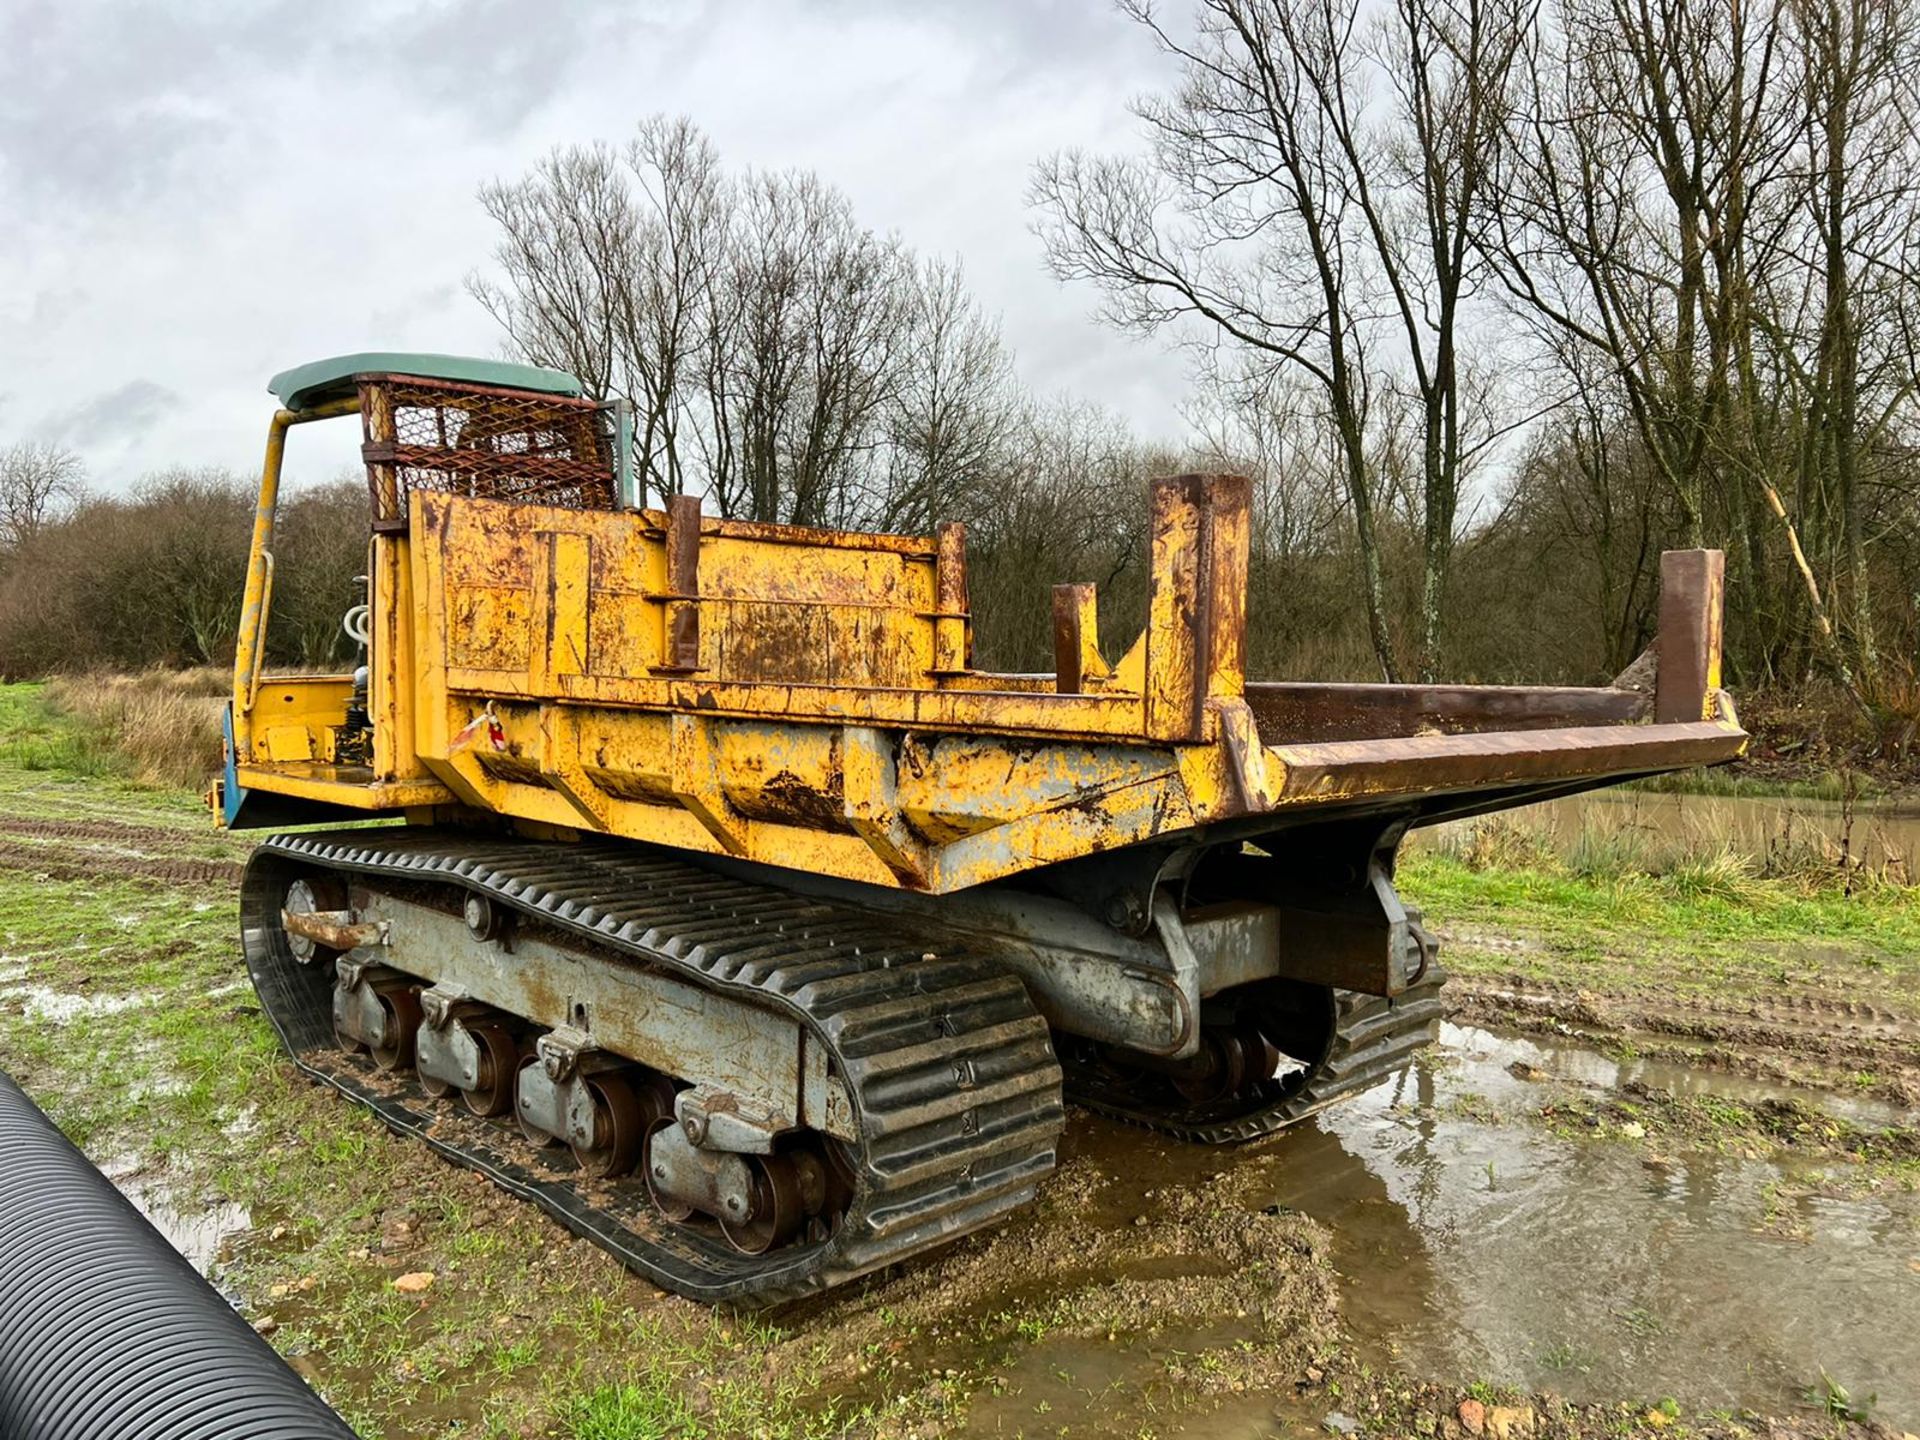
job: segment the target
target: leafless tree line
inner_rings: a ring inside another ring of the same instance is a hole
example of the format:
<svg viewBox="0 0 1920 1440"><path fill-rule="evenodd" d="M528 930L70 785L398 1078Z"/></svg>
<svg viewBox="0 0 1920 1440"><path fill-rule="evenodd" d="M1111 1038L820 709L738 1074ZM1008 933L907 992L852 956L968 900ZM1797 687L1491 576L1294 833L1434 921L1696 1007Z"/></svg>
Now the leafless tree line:
<svg viewBox="0 0 1920 1440"><path fill-rule="evenodd" d="M1526 589L1553 575L1589 668L1627 659L1646 638L1661 547L1716 543L1733 555L1733 661L1749 684L1830 672L1866 696L1913 651L1916 490L1912 446L1920 163L1914 29L1907 0L1206 0L1177 10L1126 0L1121 7L1179 63L1179 83L1136 104L1145 149L1131 156L1061 153L1036 166L1032 199L1054 273L1098 286L1107 320L1190 345L1197 384L1189 434L1159 462L1236 464L1260 479L1262 563L1296 599L1311 572L1365 621L1366 667L1383 677L1458 675L1500 668L1483 636L1545 619ZM633 401L649 489L704 491L723 514L922 530L939 518L977 518L988 555L1042 546L1007 573L1067 578L1072 555L1125 591L1128 565L1089 554L1130 535L1118 502L1035 451L1074 413L1091 434L1109 424L1021 393L999 335L953 268L863 228L843 198L810 173L730 173L691 122L654 118L623 148L571 148L482 197L501 232L496 274L471 283L518 347ZM1012 537L1008 517L1046 512L1047 533ZM1485 599L1479 574L1496 554L1509 582ZM1130 439L1129 486L1154 454Z"/></svg>
<svg viewBox="0 0 1920 1440"><path fill-rule="evenodd" d="M1055 274L1097 288L1106 319L1190 346L1196 383L1183 438L1156 448L1096 405L1028 395L958 267L875 232L817 175L729 169L691 121L651 118L624 145L569 147L480 196L498 231L495 265L468 283L518 351L632 403L640 471L651 496L695 490L733 517L923 531L942 518L970 523L980 660L1020 669L1048 663L1046 585L1100 581L1105 633L1124 644L1143 611L1142 481L1159 469L1230 467L1257 481L1250 664L1271 675L1597 680L1623 667L1650 636L1662 547L1708 543L1730 552L1729 658L1741 686L1834 676L1868 707L1919 694L1920 478L1913 391L1920 368L1920 68L1911 0L1193 0L1173 9L1127 0L1122 7L1178 64L1178 83L1137 103L1143 149L1131 156L1056 154L1034 169L1035 222ZM26 558L84 566L82 534L58 516L75 478L43 447L0 462L0 611L46 608ZM206 651L182 618L166 653ZM347 600L318 586L317 617Z"/></svg>
<svg viewBox="0 0 1920 1440"><path fill-rule="evenodd" d="M975 482L1017 417L1008 359L995 324L981 313L953 263L919 257L858 223L846 198L809 172L727 172L710 142L690 121L655 117L622 148L594 145L557 150L520 181L486 186L481 202L499 227L498 275L473 277L469 287L523 353L570 368L600 396L627 398L634 410L638 471L653 496L699 489L729 516L799 524L928 528L952 492Z"/></svg>
<svg viewBox="0 0 1920 1440"><path fill-rule="evenodd" d="M0 678L17 679L64 671L230 663L238 624L257 487L255 478L213 468L173 468L146 476L125 495L91 494L80 488L80 464L71 452L59 451L69 489L36 512L30 526L11 525L0 542ZM367 496L364 481L345 480L294 493L283 502L276 544L276 583L268 638L271 663L330 668L345 666L355 650L340 627L345 611L364 596L355 578L366 572ZM11 512L15 502L9 452L0 452L0 503Z"/></svg>
<svg viewBox="0 0 1920 1440"><path fill-rule="evenodd" d="M1037 167L1034 189L1053 270L1100 286L1109 319L1135 331L1171 331L1195 346L1202 369L1255 407L1279 388L1305 399L1304 427L1336 458L1378 670L1453 671L1467 587L1452 572L1461 546L1512 544L1514 530L1579 554L1610 655L1640 638L1652 557L1663 543L1720 544L1733 554L1735 659L1752 680L1794 679L1821 665L1868 690L1885 673L1876 580L1884 574L1910 640L1914 590L1878 551L1911 551L1916 511L1912 447L1920 180L1915 23L1907 0L1212 0L1176 16L1144 0L1123 5L1181 65L1181 84L1136 106L1149 147L1137 158L1060 154ZM1415 625L1392 594L1380 518L1411 472L1420 577ZM1472 496L1500 504L1472 515Z"/></svg>

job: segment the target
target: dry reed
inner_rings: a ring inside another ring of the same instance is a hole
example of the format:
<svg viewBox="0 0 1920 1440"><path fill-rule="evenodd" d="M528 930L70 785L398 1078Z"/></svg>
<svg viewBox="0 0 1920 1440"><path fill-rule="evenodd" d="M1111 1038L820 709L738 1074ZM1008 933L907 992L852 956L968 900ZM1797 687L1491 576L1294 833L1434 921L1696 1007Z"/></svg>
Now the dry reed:
<svg viewBox="0 0 1920 1440"><path fill-rule="evenodd" d="M182 670L150 670L131 675L85 674L58 677L47 684L45 696L49 709L72 722L90 748L116 752L134 779L150 784L198 788L220 769L222 761L222 704L231 687L231 673L210 667Z"/></svg>

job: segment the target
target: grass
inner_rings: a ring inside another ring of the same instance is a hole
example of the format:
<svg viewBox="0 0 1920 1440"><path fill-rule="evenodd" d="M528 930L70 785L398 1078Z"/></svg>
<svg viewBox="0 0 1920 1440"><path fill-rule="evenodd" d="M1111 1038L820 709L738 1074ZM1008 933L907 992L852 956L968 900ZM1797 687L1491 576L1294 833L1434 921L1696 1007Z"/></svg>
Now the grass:
<svg viewBox="0 0 1920 1440"><path fill-rule="evenodd" d="M153 670L130 676L63 676L42 684L0 686L0 761L30 772L55 773L92 779L124 778L157 787L201 788L221 764L221 704L232 683L225 671L200 669L183 671Z"/></svg>
<svg viewBox="0 0 1920 1440"><path fill-rule="evenodd" d="M1471 940L1448 948L1449 967L1534 968L1585 984L1654 978L1664 959L1685 962L1675 978L1682 986L1723 985L1730 974L1744 969L1778 982L1781 950L1815 939L1828 964L1884 970L1875 988L1900 991L1920 982L1920 893L1891 862L1877 870L1813 837L1765 838L1757 854L1737 849L1723 837L1658 836L1641 826L1606 829L1590 826L1560 839L1538 824L1496 815L1412 845L1403 855L1397 878L1404 892L1458 937L1488 927L1528 942L1519 961L1508 948L1480 956Z"/></svg>
<svg viewBox="0 0 1920 1440"><path fill-rule="evenodd" d="M799 1440L864 1424L827 1382L832 1356L811 1341L663 1296L475 1175L453 1170L292 1072L252 995L236 952L232 885L155 883L141 867L183 858L240 861L247 840L215 831L193 791L161 783L103 739L105 717L164 713L166 705L204 702L189 684L141 681L89 703L68 683L0 686L0 838L10 851L0 874L0 1060L78 1145L193 1213L213 1204L240 1206L254 1221L221 1265L221 1279L367 1440L434 1434L603 1437L760 1435ZM401 1294L391 1281L409 1269L436 1275L426 1294ZM81 864L99 873L61 880L35 868L42 852L50 869ZM62 1008L65 1021L35 1011L41 1001Z"/></svg>
<svg viewBox="0 0 1920 1440"><path fill-rule="evenodd" d="M1829 1419L1862 1423L1868 1422L1876 1397L1870 1394L1864 1401L1855 1401L1849 1390L1822 1368L1817 1384L1809 1387L1806 1397L1809 1404L1822 1411Z"/></svg>
<svg viewBox="0 0 1920 1440"><path fill-rule="evenodd" d="M181 671L152 670L129 676L84 675L58 678L48 683L44 700L51 711L71 723L64 727L96 755L117 756L126 773L142 783L199 789L220 766L222 755L221 713L232 683L229 672L207 668Z"/></svg>
<svg viewBox="0 0 1920 1440"><path fill-rule="evenodd" d="M1910 1110L1920 1096L1920 1055L1911 1038L1920 1028L1920 889L1812 849L1771 848L1758 857L1720 845L1649 850L1641 831L1579 832L1556 843L1544 830L1494 818L1406 850L1397 877L1401 890L1439 932L1456 1008L1466 1019L1551 1036L1573 1036L1620 1059L1715 1069L1789 1085L1824 1087Z"/></svg>
<svg viewBox="0 0 1920 1440"><path fill-rule="evenodd" d="M1750 863L1735 855L1683 863L1657 874L1624 870L1586 871L1545 861L1489 867L1455 855L1419 848L1406 857L1398 872L1401 885L1422 907L1454 924L1497 919L1512 929L1546 931L1562 949L1626 936L1720 947L1763 941L1789 942L1816 935L1823 943L1846 942L1896 958L1920 949L1920 893L1909 887L1884 886L1852 891L1838 885L1816 888L1756 875Z"/></svg>
<svg viewBox="0 0 1920 1440"><path fill-rule="evenodd" d="M0 685L0 763L33 773L57 772L65 775L92 778L125 773L125 758L104 737L67 722L48 709L43 684Z"/></svg>

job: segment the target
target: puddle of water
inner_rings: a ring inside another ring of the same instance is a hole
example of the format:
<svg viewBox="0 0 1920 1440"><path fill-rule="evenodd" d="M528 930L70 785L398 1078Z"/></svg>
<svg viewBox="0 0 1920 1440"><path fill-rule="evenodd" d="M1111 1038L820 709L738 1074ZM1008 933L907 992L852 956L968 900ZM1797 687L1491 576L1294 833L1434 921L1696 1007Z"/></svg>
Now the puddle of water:
<svg viewBox="0 0 1920 1440"><path fill-rule="evenodd" d="M1796 1407L1823 1366L1857 1395L1878 1393L1882 1414L1908 1422L1920 1418L1920 1289L1909 1263L1920 1255L1920 1204L1911 1195L1792 1201L1795 1239L1768 1228L1768 1187L1792 1173L1777 1163L1692 1154L1654 1165L1635 1146L1561 1139L1530 1123L1488 1124L1444 1113L1449 1098L1526 1087L1506 1073L1497 1047L1484 1059L1466 1050L1448 1071L1424 1066L1325 1117L1276 1179L1273 1198L1314 1214L1334 1227L1351 1320L1359 1334L1415 1370L1551 1389L1580 1401L1671 1395L1692 1408L1743 1407L1777 1413Z"/></svg>
<svg viewBox="0 0 1920 1440"><path fill-rule="evenodd" d="M58 991L40 985L10 985L0 989L0 1001L15 1001L21 1004L24 1018L31 1021L65 1025L79 1019L115 1014L150 1002L156 997L143 994L90 996Z"/></svg>
<svg viewBox="0 0 1920 1440"><path fill-rule="evenodd" d="M165 1177L142 1172L143 1159L135 1154L110 1157L98 1168L202 1275L207 1275L216 1261L222 1258L225 1241L251 1227L251 1213L243 1206L214 1198L184 1196L165 1183Z"/></svg>
<svg viewBox="0 0 1920 1440"><path fill-rule="evenodd" d="M1883 1128L1911 1123L1913 1116L1895 1105L1867 1097L1798 1088L1790 1085L1689 1066L1668 1060L1642 1058L1616 1060L1588 1046L1538 1037L1501 1034L1472 1026L1442 1025L1442 1050L1482 1069L1490 1065L1503 1071L1518 1062L1546 1076L1611 1091L1632 1084L1669 1092L1678 1097L1714 1097L1749 1105L1771 1101L1792 1102L1862 1126Z"/></svg>
<svg viewBox="0 0 1920 1440"><path fill-rule="evenodd" d="M1139 1413L1151 1403L1153 1391L1169 1365L1190 1354L1231 1342L1222 1334L1163 1334L1107 1344L1079 1338L1051 1338L1023 1349L1011 1365L1000 1372L994 1390L977 1394L968 1407L963 1433L970 1436L1089 1435L1112 1433L1101 1421L1119 1414Z"/></svg>
<svg viewBox="0 0 1920 1440"><path fill-rule="evenodd" d="M1502 1123L1452 1103L1474 1095L1509 1113L1539 1102L1538 1084L1507 1073L1513 1058L1577 1082L1612 1085L1629 1078L1680 1089L1676 1076L1584 1050L1447 1026L1442 1043L1408 1071L1285 1136L1237 1155L1193 1147L1153 1148L1150 1162L1137 1133L1089 1118L1069 1130L1069 1148L1093 1151L1119 1188L1118 1207L1152 1208L1145 1191L1235 1168L1249 1181L1252 1200L1307 1212L1331 1227L1347 1322L1363 1353L1378 1364L1446 1383L1481 1379L1593 1402L1673 1397L1688 1408L1795 1413L1823 1367L1857 1396L1877 1394L1876 1416L1912 1429L1920 1407L1920 1195L1883 1193L1840 1199L1813 1194L1784 1199L1785 1215L1769 1217L1770 1187L1816 1167L1704 1154L1657 1160L1630 1143L1563 1138L1524 1118ZM1814 1103L1816 1095L1687 1071L1687 1087L1752 1098L1762 1090ZM1266 1419L1243 1415L1251 1435Z"/></svg>
<svg viewBox="0 0 1920 1440"><path fill-rule="evenodd" d="M1539 831L1563 851L1586 839L1624 839L1651 861L1727 848L1757 858L1812 846L1837 854L1841 849L1875 867L1892 864L1909 876L1920 877L1920 805L1896 801L1843 802L1796 798L1707 796L1630 790L1610 790L1535 803L1516 816L1518 823ZM1473 822L1464 821L1438 827L1437 835L1464 840Z"/></svg>

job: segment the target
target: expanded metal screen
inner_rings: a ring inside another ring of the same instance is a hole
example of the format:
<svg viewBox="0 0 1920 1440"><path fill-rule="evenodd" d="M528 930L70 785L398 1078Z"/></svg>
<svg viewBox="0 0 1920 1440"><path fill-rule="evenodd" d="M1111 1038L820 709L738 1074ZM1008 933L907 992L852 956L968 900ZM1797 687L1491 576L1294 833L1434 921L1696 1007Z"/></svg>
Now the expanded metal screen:
<svg viewBox="0 0 1920 1440"><path fill-rule="evenodd" d="M362 381L363 455L366 460L375 530L405 529L409 493L419 490L582 509L611 509L616 503L612 438L606 413L590 401L409 377L384 377Z"/></svg>

